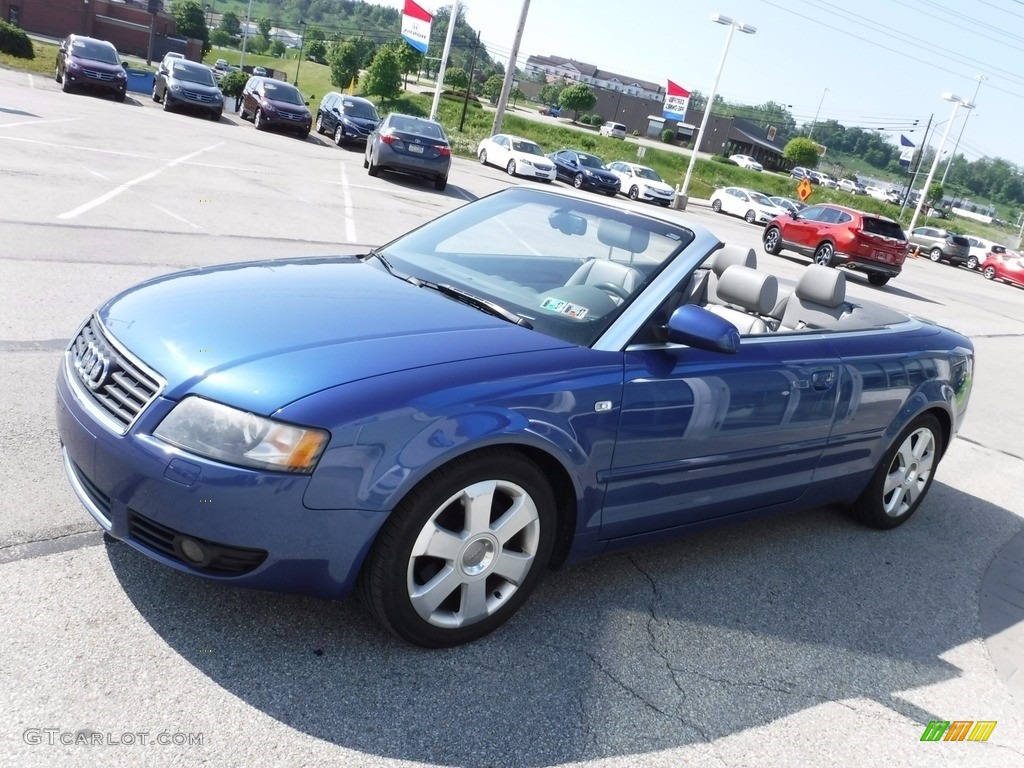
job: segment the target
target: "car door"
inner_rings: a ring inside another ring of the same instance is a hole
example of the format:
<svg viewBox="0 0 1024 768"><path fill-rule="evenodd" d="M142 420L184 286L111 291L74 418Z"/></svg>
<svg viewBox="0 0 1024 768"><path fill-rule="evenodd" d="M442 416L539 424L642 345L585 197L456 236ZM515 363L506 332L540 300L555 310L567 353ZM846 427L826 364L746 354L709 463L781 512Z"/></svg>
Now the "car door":
<svg viewBox="0 0 1024 768"><path fill-rule="evenodd" d="M623 395L615 449L607 480L601 530L603 539L629 537L791 502L806 491L827 444L838 397L840 361L824 334L802 333L783 336L744 336L735 356L685 347L645 345L626 349Z"/></svg>
<svg viewBox="0 0 1024 768"><path fill-rule="evenodd" d="M568 150L563 150L555 154L556 173L557 177L562 180L571 181L576 171L577 164L576 153Z"/></svg>
<svg viewBox="0 0 1024 768"><path fill-rule="evenodd" d="M783 226L783 238L786 243L800 251L813 251L820 241L819 231L820 227L819 220L828 209L821 205L809 207L786 220Z"/></svg>
<svg viewBox="0 0 1024 768"><path fill-rule="evenodd" d="M727 212L731 214L741 216L745 214L749 203L749 197L743 190L732 188L727 189L727 205L726 203Z"/></svg>
<svg viewBox="0 0 1024 768"><path fill-rule="evenodd" d="M510 153L510 143L507 136L498 134L492 138L493 153L493 157L488 159L495 165L502 168L506 166L508 162Z"/></svg>

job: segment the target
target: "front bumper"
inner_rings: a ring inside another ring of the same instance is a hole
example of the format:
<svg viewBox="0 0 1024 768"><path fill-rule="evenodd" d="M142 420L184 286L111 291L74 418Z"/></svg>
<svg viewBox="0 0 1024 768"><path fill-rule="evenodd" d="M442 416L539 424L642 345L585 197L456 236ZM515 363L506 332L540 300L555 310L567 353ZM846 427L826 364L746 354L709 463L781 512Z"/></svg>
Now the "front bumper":
<svg viewBox="0 0 1024 768"><path fill-rule="evenodd" d="M285 115L276 111L272 112L264 108L261 115L261 119L266 126L273 129L283 131L292 131L298 133L310 133L312 122L312 117L306 116L301 119L296 119Z"/></svg>
<svg viewBox="0 0 1024 768"><path fill-rule="evenodd" d="M71 86L78 88L85 88L114 94L121 97L126 94L127 79L122 79L114 77L109 77L104 73L100 73L95 76L91 75L86 71L81 69L66 69L63 76Z"/></svg>
<svg viewBox="0 0 1024 768"><path fill-rule="evenodd" d="M310 477L232 467L184 452L152 437L151 432L174 404L158 396L125 436L116 435L97 421L82 402L66 362L62 362L56 384L57 425L66 473L76 495L100 526L111 535L157 561L186 573L243 587L340 599L352 589L359 567L387 514L360 510L315 510L305 507L302 500ZM188 540L202 549L206 559L190 560L187 555L194 549Z"/></svg>
<svg viewBox="0 0 1024 768"><path fill-rule="evenodd" d="M180 96L169 89L165 91L164 98L168 102L169 106L177 109L193 111L214 115L219 115L223 114L224 104L223 100L219 101L202 101Z"/></svg>
<svg viewBox="0 0 1024 768"><path fill-rule="evenodd" d="M583 187L609 195L614 194L618 194L620 187L620 183L612 183L596 177L590 177L584 176Z"/></svg>

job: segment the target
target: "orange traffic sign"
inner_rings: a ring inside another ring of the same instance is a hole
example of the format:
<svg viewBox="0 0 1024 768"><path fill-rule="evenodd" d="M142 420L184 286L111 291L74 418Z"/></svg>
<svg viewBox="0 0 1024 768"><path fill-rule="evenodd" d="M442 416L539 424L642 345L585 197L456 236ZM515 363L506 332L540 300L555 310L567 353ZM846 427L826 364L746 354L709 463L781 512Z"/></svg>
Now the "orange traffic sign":
<svg viewBox="0 0 1024 768"><path fill-rule="evenodd" d="M810 182L805 178L797 185L797 195L802 202L807 200L810 196L812 192L812 188Z"/></svg>

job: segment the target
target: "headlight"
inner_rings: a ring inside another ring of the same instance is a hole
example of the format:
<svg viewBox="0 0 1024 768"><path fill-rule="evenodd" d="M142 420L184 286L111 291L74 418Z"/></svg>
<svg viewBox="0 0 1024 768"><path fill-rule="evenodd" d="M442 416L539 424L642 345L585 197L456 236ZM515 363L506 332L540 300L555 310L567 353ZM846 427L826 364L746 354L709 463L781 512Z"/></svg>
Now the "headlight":
<svg viewBox="0 0 1024 768"><path fill-rule="evenodd" d="M170 90L177 93L182 91L182 86L177 83L173 82L169 85Z"/></svg>
<svg viewBox="0 0 1024 768"><path fill-rule="evenodd" d="M190 452L227 463L248 467L300 473L311 473L328 442L329 434L323 430L306 428L279 422L195 396L189 396L178 403L153 432L156 437Z"/></svg>
<svg viewBox="0 0 1024 768"><path fill-rule="evenodd" d="M594 174L591 170L587 169L584 169L584 174L589 177L593 176Z"/></svg>
<svg viewBox="0 0 1024 768"><path fill-rule="evenodd" d="M127 76L127 75L123 69L117 71L115 77L119 80L126 80Z"/></svg>
<svg viewBox="0 0 1024 768"><path fill-rule="evenodd" d="M519 161L521 164L532 167L533 163L529 160L522 157Z"/></svg>
<svg viewBox="0 0 1024 768"><path fill-rule="evenodd" d="M276 111L272 105L268 102L265 101L260 104L261 108L264 112L273 114Z"/></svg>

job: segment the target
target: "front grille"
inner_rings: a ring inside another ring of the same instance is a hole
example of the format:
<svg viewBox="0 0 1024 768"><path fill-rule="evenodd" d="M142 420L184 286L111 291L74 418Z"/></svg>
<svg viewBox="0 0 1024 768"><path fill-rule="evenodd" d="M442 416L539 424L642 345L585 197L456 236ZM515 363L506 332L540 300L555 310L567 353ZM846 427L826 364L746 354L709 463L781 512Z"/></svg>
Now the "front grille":
<svg viewBox="0 0 1024 768"><path fill-rule="evenodd" d="M110 73L84 68L81 70L87 77L98 80L106 81L110 81L114 80L114 75Z"/></svg>
<svg viewBox="0 0 1024 768"><path fill-rule="evenodd" d="M185 97L191 100L203 103L215 103L216 97L210 94L184 89L182 89L182 92Z"/></svg>
<svg viewBox="0 0 1024 768"><path fill-rule="evenodd" d="M82 328L72 342L67 352L68 373L80 384L84 395L108 417L118 432L124 434L156 396L162 385L156 376L118 350L107 338L98 319L94 316Z"/></svg>
<svg viewBox="0 0 1024 768"><path fill-rule="evenodd" d="M297 113L280 110L279 109L278 113L280 117L293 121L300 122L306 120L306 115L302 113Z"/></svg>
<svg viewBox="0 0 1024 768"><path fill-rule="evenodd" d="M184 534L150 519L129 508L128 515L129 536L138 544L157 553L198 571L212 575L229 576L243 575L255 569L266 560L268 553L264 550L235 547ZM201 546L206 556L202 563L196 563L184 557L181 553L180 543L182 539L190 539Z"/></svg>

